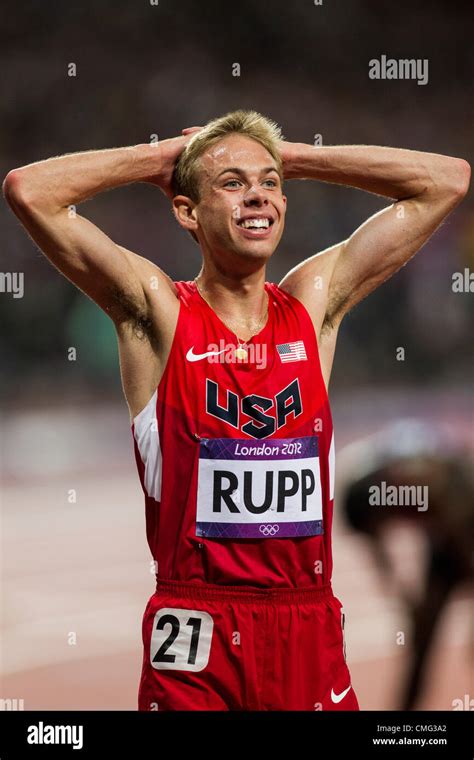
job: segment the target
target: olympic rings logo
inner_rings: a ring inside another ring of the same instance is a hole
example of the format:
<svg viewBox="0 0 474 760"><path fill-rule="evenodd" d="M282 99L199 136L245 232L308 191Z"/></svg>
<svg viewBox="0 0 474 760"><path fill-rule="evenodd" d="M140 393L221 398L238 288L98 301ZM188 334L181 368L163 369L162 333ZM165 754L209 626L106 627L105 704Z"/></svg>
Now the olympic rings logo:
<svg viewBox="0 0 474 760"><path fill-rule="evenodd" d="M267 525L260 525L259 529L261 533L265 536L274 536L279 530L279 525L274 525L269 524Z"/></svg>

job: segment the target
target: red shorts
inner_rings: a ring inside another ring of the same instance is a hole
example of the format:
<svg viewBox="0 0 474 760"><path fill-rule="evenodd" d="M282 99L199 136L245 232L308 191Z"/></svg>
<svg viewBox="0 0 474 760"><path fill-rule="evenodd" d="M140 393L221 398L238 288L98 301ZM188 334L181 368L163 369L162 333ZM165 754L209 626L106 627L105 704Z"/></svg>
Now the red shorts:
<svg viewBox="0 0 474 760"><path fill-rule="evenodd" d="M143 618L142 630L144 653L137 708L142 711L173 710L359 710L357 699L351 685L350 674L345 660L344 621L341 602L334 596L330 585L317 588L295 589L258 589L158 580L157 590L149 599Z"/></svg>

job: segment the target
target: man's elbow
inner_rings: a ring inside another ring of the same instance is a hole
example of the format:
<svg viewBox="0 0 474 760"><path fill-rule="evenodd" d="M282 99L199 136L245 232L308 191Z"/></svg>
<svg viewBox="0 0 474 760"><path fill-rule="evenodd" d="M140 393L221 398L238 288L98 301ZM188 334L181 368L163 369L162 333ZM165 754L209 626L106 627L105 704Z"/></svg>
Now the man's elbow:
<svg viewBox="0 0 474 760"><path fill-rule="evenodd" d="M451 158L450 163L449 172L447 172L446 180L449 192L457 199L463 199L469 190L471 175L471 167L467 160L459 158Z"/></svg>
<svg viewBox="0 0 474 760"><path fill-rule="evenodd" d="M24 182L21 176L21 169L12 169L6 176L2 185L2 191L5 198L10 207L14 210L17 207L26 205L27 201Z"/></svg>
<svg viewBox="0 0 474 760"><path fill-rule="evenodd" d="M32 185L23 168L15 168L8 173L5 178L2 185L2 189L5 199L12 210L16 213L19 211L25 211L29 208L32 208L37 203L37 198L34 197Z"/></svg>

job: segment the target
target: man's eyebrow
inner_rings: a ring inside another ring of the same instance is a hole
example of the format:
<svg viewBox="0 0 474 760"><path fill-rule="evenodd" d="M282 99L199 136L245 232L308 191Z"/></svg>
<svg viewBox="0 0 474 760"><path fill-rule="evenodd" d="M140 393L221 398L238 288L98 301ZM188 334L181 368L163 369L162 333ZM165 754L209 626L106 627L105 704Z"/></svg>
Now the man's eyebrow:
<svg viewBox="0 0 474 760"><path fill-rule="evenodd" d="M241 176L245 176L245 171L238 167L229 167L231 168L226 168L219 173L216 178L220 177L223 174L230 172L238 174ZM277 167L266 167L261 170L261 174L264 173L274 172L279 173Z"/></svg>

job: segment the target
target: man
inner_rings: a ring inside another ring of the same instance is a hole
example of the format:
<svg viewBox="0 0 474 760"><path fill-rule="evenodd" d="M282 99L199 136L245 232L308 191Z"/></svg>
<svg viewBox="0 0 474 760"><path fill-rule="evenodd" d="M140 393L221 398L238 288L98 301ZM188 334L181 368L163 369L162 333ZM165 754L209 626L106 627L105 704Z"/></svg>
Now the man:
<svg viewBox="0 0 474 760"><path fill-rule="evenodd" d="M339 325L347 311L409 260L466 194L471 169L464 160L439 155L372 146L317 147L283 141L277 125L255 112L236 111L162 143L62 156L11 171L3 186L11 207L52 263L109 314L116 326L124 391L130 411L137 463L146 500L147 537L156 566L157 585L143 616L144 659L138 700L140 710L333 710L359 709L345 659L342 604L331 591L331 534L334 479L334 439L327 391ZM175 282L155 264L118 245L87 220L68 210L101 191L136 181L154 182L171 198L176 220L200 245L204 262L196 280ZM313 179L349 185L398 200L366 222L346 240L296 265L278 285L265 281L266 266L283 233L286 209L283 179Z"/></svg>

